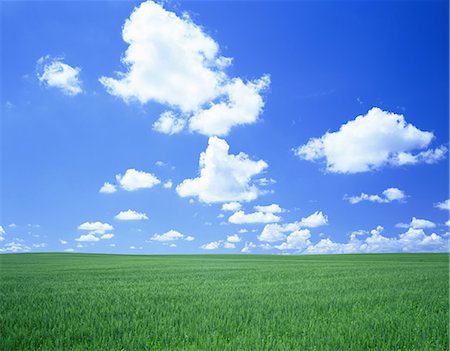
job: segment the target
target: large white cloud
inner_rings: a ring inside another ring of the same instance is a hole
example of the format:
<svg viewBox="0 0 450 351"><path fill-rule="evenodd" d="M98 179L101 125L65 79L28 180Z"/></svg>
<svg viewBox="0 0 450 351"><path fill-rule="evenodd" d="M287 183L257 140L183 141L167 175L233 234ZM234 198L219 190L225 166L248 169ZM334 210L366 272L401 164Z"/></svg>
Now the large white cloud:
<svg viewBox="0 0 450 351"><path fill-rule="evenodd" d="M433 163L443 158L447 150L443 146L435 150L427 150L415 155L411 151L423 149L429 146L434 136L432 132L422 131L405 121L404 116L384 111L378 108L372 108L366 115L362 115L353 120L343 124L337 132L328 132L320 138L311 138L306 145L298 147L295 151L296 155L306 160L313 161L325 160L327 171L338 173L355 173L372 171L386 165L397 166L422 162L427 163Z"/></svg>
<svg viewBox="0 0 450 351"><path fill-rule="evenodd" d="M50 87L54 87L60 89L65 95L76 95L82 92L81 83L79 76L81 69L77 67L73 67L61 61L63 60L59 58L52 58L49 56L41 57L41 58L37 62L38 78L40 82Z"/></svg>
<svg viewBox="0 0 450 351"><path fill-rule="evenodd" d="M293 249L298 250L302 250L309 246L311 243L309 239L311 236L310 231L307 229L303 229L301 230L297 230L291 233L287 236L286 241L279 245L278 245L274 247L280 250L291 250Z"/></svg>
<svg viewBox="0 0 450 351"><path fill-rule="evenodd" d="M134 191L139 189L150 188L160 183L160 181L155 175L143 171L139 171L135 169L127 169L124 175L120 174L116 175L116 180L124 190L129 191Z"/></svg>
<svg viewBox="0 0 450 351"><path fill-rule="evenodd" d="M116 219L124 221L137 220L148 220L148 216L144 213L140 213L130 209L128 210L119 212L115 217Z"/></svg>
<svg viewBox="0 0 450 351"><path fill-rule="evenodd" d="M267 223L271 223L280 221L280 217L269 212L255 212L246 214L244 211L237 211L230 216L228 220L231 223L236 224Z"/></svg>
<svg viewBox="0 0 450 351"><path fill-rule="evenodd" d="M226 141L215 137L210 137L206 151L201 153L199 162L200 170L200 177L192 179L186 179L180 184L176 188L177 193L182 197L193 197L197 196L199 200L206 203L236 201L250 201L256 199L261 192L256 185L252 183L252 178L268 167L267 163L261 160L257 161L253 161L245 154L241 152L237 155L228 154L229 146Z"/></svg>
<svg viewBox="0 0 450 351"><path fill-rule="evenodd" d="M167 134L174 134L184 128L185 120L189 120L189 130L208 135L226 135L232 126L255 122L262 111L264 104L260 92L269 85L270 77L264 76L258 80L244 82L241 78L229 78L224 69L231 64L232 59L219 55L219 45L185 14L180 17L152 1L146 1L135 9L125 24L122 32L123 40L129 45L122 59L126 72L119 73L117 78L101 77L100 81L110 94L120 97L126 101L136 100L142 103L154 101L177 110L178 118L171 110L162 115L154 125L154 129Z"/></svg>
<svg viewBox="0 0 450 351"><path fill-rule="evenodd" d="M380 203L389 203L394 201L398 201L400 202L405 200L406 194L401 190L397 188L388 188L382 192L382 195L369 195L365 193L361 193L361 195L357 196L345 196L344 199L348 200L352 204L356 204L360 202L365 201Z"/></svg>

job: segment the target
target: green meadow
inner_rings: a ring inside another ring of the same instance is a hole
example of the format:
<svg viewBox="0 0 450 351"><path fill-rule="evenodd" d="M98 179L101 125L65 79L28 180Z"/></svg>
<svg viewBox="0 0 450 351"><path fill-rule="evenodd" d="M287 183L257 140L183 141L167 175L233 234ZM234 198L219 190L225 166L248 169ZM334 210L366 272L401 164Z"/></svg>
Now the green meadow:
<svg viewBox="0 0 450 351"><path fill-rule="evenodd" d="M351 350L449 350L449 254L390 254L291 256L265 255L197 255L175 256L34 253L0 255L0 350Z"/></svg>

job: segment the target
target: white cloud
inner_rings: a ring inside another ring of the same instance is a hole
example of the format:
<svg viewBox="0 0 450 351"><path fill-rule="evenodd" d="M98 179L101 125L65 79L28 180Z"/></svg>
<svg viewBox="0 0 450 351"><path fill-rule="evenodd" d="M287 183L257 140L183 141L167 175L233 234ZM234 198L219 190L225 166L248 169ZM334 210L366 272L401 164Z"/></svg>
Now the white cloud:
<svg viewBox="0 0 450 351"><path fill-rule="evenodd" d="M241 238L236 234L232 234L234 235L227 236L227 241L231 243L237 243L241 241Z"/></svg>
<svg viewBox="0 0 450 351"><path fill-rule="evenodd" d="M200 177L192 179L185 179L176 189L178 193L181 197L197 196L199 200L206 203L236 201L250 201L256 199L261 192L251 181L253 177L263 171L268 165L263 160L255 161L249 159L248 155L241 152L237 155L228 154L229 147L225 140L220 139L216 137L210 137L206 151L201 153L199 162L200 168Z"/></svg>
<svg viewBox="0 0 450 351"><path fill-rule="evenodd" d="M247 229L243 228L239 230L238 233L243 234L243 233L247 233L249 231Z"/></svg>
<svg viewBox="0 0 450 351"><path fill-rule="evenodd" d="M328 223L328 217L321 212L323 211L317 211L307 217L304 217L299 221L283 224L267 224L263 229L261 233L258 237L258 241L269 242L274 242L281 241L286 239L286 233L291 232L299 231L303 228L312 228L327 225Z"/></svg>
<svg viewBox="0 0 450 351"><path fill-rule="evenodd" d="M214 250L219 248L221 243L220 241L216 241L208 243L201 245L201 248L207 250Z"/></svg>
<svg viewBox="0 0 450 351"><path fill-rule="evenodd" d="M320 138L311 138L306 145L298 147L295 151L296 155L306 160L313 161L325 159L328 172L340 173L353 173L373 171L386 165L397 166L417 162L433 163L443 158L447 150L444 146L434 150L428 150L415 155L410 152L428 147L434 137L432 132L421 131L411 124L406 123L404 116L384 111L378 108L372 108L368 113L342 125L338 132L328 132Z"/></svg>
<svg viewBox="0 0 450 351"><path fill-rule="evenodd" d="M369 236L364 239L359 239L353 236L348 243L338 243L334 242L330 239L323 239L316 244L308 246L302 253L307 254L328 254L351 253L367 253L390 252L433 252L448 251L448 241L435 233L428 235L424 233L423 229L409 228L407 232L401 234L397 237L390 238L381 235L383 228L380 226L371 231Z"/></svg>
<svg viewBox="0 0 450 351"><path fill-rule="evenodd" d="M115 216L116 219L124 221L137 220L148 220L148 216L144 213L140 213L130 209L126 211L122 211Z"/></svg>
<svg viewBox="0 0 450 351"><path fill-rule="evenodd" d="M60 244L64 245L68 244L68 242L64 240L60 240L62 239L59 240Z"/></svg>
<svg viewBox="0 0 450 351"><path fill-rule="evenodd" d="M360 202L365 201L380 203L389 203L395 201L403 202L407 195L401 190L397 188L388 188L382 192L382 196L378 195L370 195L363 193L360 194L362 195L349 197L344 195L344 199L348 200L352 204L356 204Z"/></svg>
<svg viewBox="0 0 450 351"><path fill-rule="evenodd" d="M6 244L5 244L3 248L0 248L0 252L26 252L30 251L30 247L20 242L11 242Z"/></svg>
<svg viewBox="0 0 450 351"><path fill-rule="evenodd" d="M270 77L266 75L257 80L244 83L240 78L234 79L223 88L224 94L228 96L227 100L212 104L212 106L197 113L189 120L189 129L208 136L213 135L222 136L227 135L233 126L253 123L257 121L259 115L263 110L264 102L260 92L267 88L270 83Z"/></svg>
<svg viewBox="0 0 450 351"><path fill-rule="evenodd" d="M299 224L297 225L300 227L307 227L312 228L320 226L327 225L328 223L328 217L325 215L320 211L317 211L311 215L307 217L302 218Z"/></svg>
<svg viewBox="0 0 450 351"><path fill-rule="evenodd" d="M114 236L114 234L108 233L109 234L105 234L101 235L100 239L104 239L108 240L113 238Z"/></svg>
<svg viewBox="0 0 450 351"><path fill-rule="evenodd" d="M98 221L96 222L86 222L78 226L79 231L80 230L84 230L91 231L93 235L94 234L103 234L107 231L112 230L115 228L113 226L107 223L98 222Z"/></svg>
<svg viewBox="0 0 450 351"><path fill-rule="evenodd" d="M134 169L128 169L123 176L120 174L116 175L116 180L124 190L129 191L134 191L139 189L150 188L160 183L160 181L155 175Z"/></svg>
<svg viewBox="0 0 450 351"><path fill-rule="evenodd" d="M439 203L435 204L435 207L443 210L450 210L450 199L448 199L444 201Z"/></svg>
<svg viewBox="0 0 450 351"><path fill-rule="evenodd" d="M302 230L297 230L293 232L287 236L286 241L279 245L278 245L274 247L280 250L293 250L291 249L299 250L303 250L311 244L309 240L310 236L311 238L310 231L307 229L300 229Z"/></svg>
<svg viewBox="0 0 450 351"><path fill-rule="evenodd" d="M226 241L223 245L224 248L228 249L232 249L236 248L236 245L234 243Z"/></svg>
<svg viewBox="0 0 450 351"><path fill-rule="evenodd" d="M50 87L60 88L65 95L76 95L82 92L81 83L79 76L81 69L77 67L73 67L61 61L63 60L59 58L51 58L49 55L41 58L37 61L38 78L40 82Z"/></svg>
<svg viewBox="0 0 450 351"><path fill-rule="evenodd" d="M43 248L47 246L47 244L45 243L35 243L37 244L32 244L32 247L37 248Z"/></svg>
<svg viewBox="0 0 450 351"><path fill-rule="evenodd" d="M244 246L241 251L243 253L250 253L252 250L253 249L257 247L257 245L252 242L246 242Z"/></svg>
<svg viewBox="0 0 450 351"><path fill-rule="evenodd" d="M187 236L183 239L187 241L192 241L196 239L192 236Z"/></svg>
<svg viewBox="0 0 450 351"><path fill-rule="evenodd" d="M241 209L241 204L237 202L230 202L228 203L224 203L222 206L222 211L228 211L235 212Z"/></svg>
<svg viewBox="0 0 450 351"><path fill-rule="evenodd" d="M232 126L256 122L258 116L262 111L264 102L260 94L270 83L270 78L266 75L259 79L244 82L241 78L229 78L224 70L233 60L219 55L219 45L185 14L179 18L175 13L166 10L159 4L148 1L137 7L125 23L122 33L123 39L129 45L121 61L127 69L125 73L119 73L117 79L109 77L101 77L100 81L110 94L120 97L126 101L136 100L142 103L154 101L177 110L183 117L176 117L173 112L165 112L154 125L154 129L170 134L182 131L186 120L189 120L189 130L208 135L226 135Z"/></svg>
<svg viewBox="0 0 450 351"><path fill-rule="evenodd" d="M424 229L431 228L435 228L436 226L436 224L428 220L424 219L419 219L415 217L413 217L410 223L410 227L413 228Z"/></svg>
<svg viewBox="0 0 450 351"><path fill-rule="evenodd" d="M182 131L186 123L184 119L176 116L172 111L167 111L162 113L158 119L153 123L153 130L166 134L171 135L176 134Z"/></svg>
<svg viewBox="0 0 450 351"><path fill-rule="evenodd" d="M284 212L284 208L283 210L278 204L270 204L272 205L264 206L254 206L254 209L257 211L267 213L280 213Z"/></svg>
<svg viewBox="0 0 450 351"><path fill-rule="evenodd" d="M4 226L0 226L0 241L1 241L5 240L4 236L6 233L6 232L3 227Z"/></svg>
<svg viewBox="0 0 450 351"><path fill-rule="evenodd" d="M184 235L175 230L169 230L168 232L161 234L154 234L151 238L150 240L153 241L162 241L160 242L168 241L172 241L185 238L184 237Z"/></svg>
<svg viewBox="0 0 450 351"><path fill-rule="evenodd" d="M277 183L275 182L277 181L271 178L260 178L254 181L261 186L266 186Z"/></svg>
<svg viewBox="0 0 450 351"><path fill-rule="evenodd" d="M100 188L99 192L102 193L113 193L117 191L116 186L108 182L105 182L101 188Z"/></svg>
<svg viewBox="0 0 450 351"><path fill-rule="evenodd" d="M173 184L174 183L170 180L166 181L163 185L163 186L165 189L169 189L172 188Z"/></svg>
<svg viewBox="0 0 450 351"><path fill-rule="evenodd" d="M76 251L72 248L67 248L69 249L64 249L64 252L74 252Z"/></svg>
<svg viewBox="0 0 450 351"><path fill-rule="evenodd" d="M7 226L11 228L17 227L18 226L14 223L12 223Z"/></svg>
<svg viewBox="0 0 450 351"><path fill-rule="evenodd" d="M230 216L228 220L230 223L237 224L260 223L267 223L278 222L280 219L280 217L273 214L274 213L256 212L247 214L243 211L239 211L234 213Z"/></svg>
<svg viewBox="0 0 450 351"><path fill-rule="evenodd" d="M83 242L96 242L100 240L99 238L92 233L89 233L84 235L80 235L80 237L75 239L76 241Z"/></svg>

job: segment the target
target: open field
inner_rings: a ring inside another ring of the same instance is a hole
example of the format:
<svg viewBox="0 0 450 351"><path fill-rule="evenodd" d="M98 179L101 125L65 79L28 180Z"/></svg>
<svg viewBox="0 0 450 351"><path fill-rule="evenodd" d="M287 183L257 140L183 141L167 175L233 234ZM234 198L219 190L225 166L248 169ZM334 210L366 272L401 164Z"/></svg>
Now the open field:
<svg viewBox="0 0 450 351"><path fill-rule="evenodd" d="M145 256L42 253L0 255L0 304L0 350L7 350L375 350L448 350L449 289L449 254L393 254L306 256L226 255Z"/></svg>

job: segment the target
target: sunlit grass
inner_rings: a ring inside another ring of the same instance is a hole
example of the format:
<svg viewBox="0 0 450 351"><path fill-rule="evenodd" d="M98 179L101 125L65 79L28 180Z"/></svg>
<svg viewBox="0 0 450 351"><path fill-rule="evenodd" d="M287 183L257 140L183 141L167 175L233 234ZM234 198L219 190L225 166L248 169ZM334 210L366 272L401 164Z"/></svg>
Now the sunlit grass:
<svg viewBox="0 0 450 351"><path fill-rule="evenodd" d="M0 255L1 302L0 325L0 350L368 350L448 350L449 295L448 290L449 254L391 254L369 255L294 256L238 255L141 256L49 253Z"/></svg>

